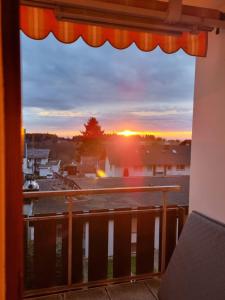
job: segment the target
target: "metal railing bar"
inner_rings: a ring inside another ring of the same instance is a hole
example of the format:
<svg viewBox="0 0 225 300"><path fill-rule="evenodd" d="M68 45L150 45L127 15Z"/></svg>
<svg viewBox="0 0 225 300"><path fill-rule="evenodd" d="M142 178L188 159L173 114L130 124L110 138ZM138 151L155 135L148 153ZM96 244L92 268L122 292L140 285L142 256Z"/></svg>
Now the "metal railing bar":
<svg viewBox="0 0 225 300"><path fill-rule="evenodd" d="M163 211L163 209L158 207L153 208L133 209L129 210L125 210L117 211L119 210L114 210L99 212L89 212L79 213L73 212L73 218L84 218L103 215L103 216L108 215L126 215L128 214L133 215L142 214L148 212L159 212L159 213ZM36 222L34 221L42 221L54 219L64 219L68 218L68 214L63 214L63 215L43 216L34 216L26 217L25 216L24 221ZM186 210L185 209L186 205L184 208L183 206L171 207L167 206L167 211L172 211L182 209Z"/></svg>
<svg viewBox="0 0 225 300"><path fill-rule="evenodd" d="M24 221L28 222L31 221L29 222L39 221L54 220L64 219L68 217L67 215L54 215L52 216L34 216L26 217L25 216Z"/></svg>
<svg viewBox="0 0 225 300"><path fill-rule="evenodd" d="M131 215L136 214L134 215L141 214L148 212L161 212L162 210L163 209L154 208L156 209L152 208L154 209L138 209L119 211L115 211L97 212L93 212L81 214L76 214L72 217L78 218L93 217L99 216L116 215ZM177 210L177 208L172 209L174 210ZM171 211L172 208L170 208Z"/></svg>
<svg viewBox="0 0 225 300"><path fill-rule="evenodd" d="M50 191L28 192L24 192L23 195L24 199L34 198L53 197L59 197L61 196L68 197L84 195L90 195L105 194L124 193L145 192L177 192L181 190L181 188L178 184L173 186L155 186L133 187L124 187L112 188L92 189L70 190Z"/></svg>
<svg viewBox="0 0 225 300"><path fill-rule="evenodd" d="M162 244L161 261L161 272L164 272L165 270L166 251L166 242L167 224L167 206L168 196L167 192L163 192L163 198L162 196L163 203L163 207L162 212L163 210L162 223Z"/></svg>
<svg viewBox="0 0 225 300"><path fill-rule="evenodd" d="M68 286L71 286L72 284L72 248L73 240L72 242L73 236L73 210L72 212L73 199L70 197L68 197Z"/></svg>

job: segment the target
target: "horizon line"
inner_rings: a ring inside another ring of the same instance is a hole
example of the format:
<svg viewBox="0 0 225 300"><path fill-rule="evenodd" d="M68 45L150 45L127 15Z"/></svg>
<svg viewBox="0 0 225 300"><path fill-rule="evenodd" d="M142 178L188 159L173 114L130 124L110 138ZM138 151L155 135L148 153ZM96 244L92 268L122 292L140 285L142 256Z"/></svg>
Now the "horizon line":
<svg viewBox="0 0 225 300"><path fill-rule="evenodd" d="M130 130L126 129L124 130L119 130L115 131L109 130L104 132L105 134L123 136L143 136L141 137L148 136L155 136L156 138L175 139L192 139L192 131L142 131ZM42 131L36 132L38 131L30 130L29 133L26 129L26 133L35 134L53 134L59 136L57 137L66 138L71 138L74 136L82 136L81 132L79 131L71 131L73 130L65 131L52 130L46 132ZM127 132L131 133L127 135L126 134Z"/></svg>

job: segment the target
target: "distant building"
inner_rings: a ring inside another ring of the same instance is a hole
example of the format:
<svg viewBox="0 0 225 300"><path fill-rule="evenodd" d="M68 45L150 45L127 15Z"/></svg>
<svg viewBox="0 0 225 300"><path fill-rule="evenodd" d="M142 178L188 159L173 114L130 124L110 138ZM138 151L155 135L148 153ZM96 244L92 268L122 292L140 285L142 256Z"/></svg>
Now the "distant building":
<svg viewBox="0 0 225 300"><path fill-rule="evenodd" d="M105 165L105 161L96 156L81 156L80 164L78 166L78 172L80 176L89 177L94 178L98 176L98 171L100 170L104 170Z"/></svg>
<svg viewBox="0 0 225 300"><path fill-rule="evenodd" d="M45 165L48 163L50 150L48 149L44 149L28 148L27 151L27 164L26 169L24 173L29 174L39 174L39 169L40 165Z"/></svg>
<svg viewBox="0 0 225 300"><path fill-rule="evenodd" d="M188 139L185 140L180 143L180 145L187 146L191 146L192 140Z"/></svg>
<svg viewBox="0 0 225 300"><path fill-rule="evenodd" d="M70 176L77 175L78 173L77 163L72 162L71 164L67 164L63 165L62 172L63 176Z"/></svg>
<svg viewBox="0 0 225 300"><path fill-rule="evenodd" d="M48 149L26 148L26 154L23 160L23 171L24 175L36 175L42 177L49 177L54 174L52 173L58 173L60 169L60 165L61 161L59 160L49 160L49 158L50 150Z"/></svg>
<svg viewBox="0 0 225 300"><path fill-rule="evenodd" d="M127 146L121 147L113 147L109 148L106 152L105 167L105 172L107 177L125 177L148 176L165 176L190 175L190 157L191 147L182 145L160 145L156 144L148 147L141 147L137 145L136 146L132 145L132 147Z"/></svg>
<svg viewBox="0 0 225 300"><path fill-rule="evenodd" d="M49 162L43 165L39 165L39 176L42 177L47 177L53 175L55 173L59 173L60 167L60 165L61 161L59 160L55 160L57 161L47 161Z"/></svg>
<svg viewBox="0 0 225 300"><path fill-rule="evenodd" d="M96 177L96 173L98 168L98 157L94 156L81 156L80 163L78 167L78 171L81 177L82 176L94 178Z"/></svg>

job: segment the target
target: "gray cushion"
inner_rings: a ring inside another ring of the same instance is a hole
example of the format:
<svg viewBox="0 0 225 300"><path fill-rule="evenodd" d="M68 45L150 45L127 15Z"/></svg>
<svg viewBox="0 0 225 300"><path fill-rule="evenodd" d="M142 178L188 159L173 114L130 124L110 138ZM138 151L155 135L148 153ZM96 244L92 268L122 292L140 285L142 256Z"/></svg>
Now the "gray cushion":
<svg viewBox="0 0 225 300"><path fill-rule="evenodd" d="M185 225L179 241L164 276L163 276L159 292L159 300L225 300L225 226L198 213L194 212L189 217L187 222Z"/></svg>

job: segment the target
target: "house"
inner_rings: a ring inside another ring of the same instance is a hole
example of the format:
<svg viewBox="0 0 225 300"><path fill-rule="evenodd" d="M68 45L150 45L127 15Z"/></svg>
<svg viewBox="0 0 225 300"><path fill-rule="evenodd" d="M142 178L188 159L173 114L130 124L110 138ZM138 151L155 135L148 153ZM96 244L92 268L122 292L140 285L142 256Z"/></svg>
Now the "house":
<svg viewBox="0 0 225 300"><path fill-rule="evenodd" d="M80 176L90 177L94 178L97 176L98 172L98 170L103 170L104 168L104 161L98 157L96 156L81 156L80 164L79 164L78 168L78 172Z"/></svg>
<svg viewBox="0 0 225 300"><path fill-rule="evenodd" d="M60 169L60 165L61 161L59 160L55 161L50 161L47 163L42 165L41 163L39 166L39 175L40 177L44 177L53 176L54 173L58 173Z"/></svg>
<svg viewBox="0 0 225 300"><path fill-rule="evenodd" d="M73 175L77 175L78 173L77 167L77 163L73 162L70 164L64 164L62 170L63 177L64 176L68 176L69 174L69 176Z"/></svg>
<svg viewBox="0 0 225 300"><path fill-rule="evenodd" d="M30 174L31 175L35 174L41 177L46 177L52 175L54 174L52 173L58 173L60 169L60 165L61 161L59 160L49 160L50 149L43 149L29 148L25 151L26 155L23 160L23 173L26 175Z"/></svg>
<svg viewBox="0 0 225 300"><path fill-rule="evenodd" d="M111 147L107 151L105 163L105 170L106 176L111 177L118 177L141 176L165 176L190 175L190 159L191 147L187 146L177 145L164 145L154 144L148 147L141 147L137 144L138 145L131 145L123 147Z"/></svg>
<svg viewBox="0 0 225 300"><path fill-rule="evenodd" d="M46 164L50 169L52 173L58 173L60 169L61 164L61 160L49 160L47 164Z"/></svg>
<svg viewBox="0 0 225 300"><path fill-rule="evenodd" d="M26 168L24 169L24 173L27 174L38 174L39 172L39 167L47 164L48 163L50 150L48 149L43 149L29 148L27 149L27 153Z"/></svg>

